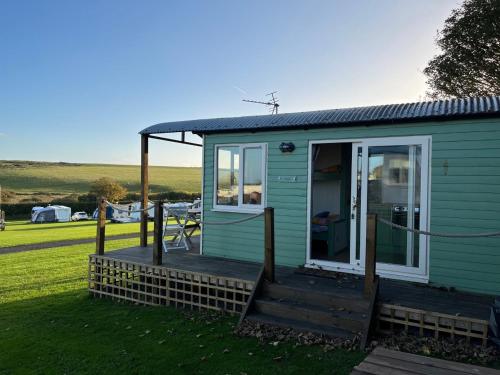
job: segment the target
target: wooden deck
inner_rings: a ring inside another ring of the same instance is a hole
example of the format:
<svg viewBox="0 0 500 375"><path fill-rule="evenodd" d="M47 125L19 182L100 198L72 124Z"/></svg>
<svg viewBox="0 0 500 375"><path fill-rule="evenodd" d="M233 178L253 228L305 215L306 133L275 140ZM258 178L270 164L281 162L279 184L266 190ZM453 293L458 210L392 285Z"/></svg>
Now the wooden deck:
<svg viewBox="0 0 500 375"><path fill-rule="evenodd" d="M356 375L368 375L372 374L377 375L473 375L500 375L500 371L488 368L427 357L401 352L385 349L378 346L361 364L355 367L351 374Z"/></svg>
<svg viewBox="0 0 500 375"><path fill-rule="evenodd" d="M472 318L485 320L489 319L489 307L493 302L493 297L440 289L421 284L385 279L381 279L380 284L379 303L404 306L415 309L421 309L459 316L467 316ZM234 260L224 258L205 256L200 256L199 243L199 237L193 237L192 241L193 245L191 251L179 250L172 250L163 257L163 267L179 269L246 280L255 281L262 265L258 263ZM306 289L310 288L327 290L331 288L342 288L346 290L361 290L363 286L363 277L334 278L324 277L314 277L314 283L305 282L303 277L294 268L286 267L277 267L276 275L278 283L284 283L296 286L301 286ZM104 256L112 259L125 260L152 266L152 249L151 245L146 248L138 247L133 247L107 252Z"/></svg>
<svg viewBox="0 0 500 375"><path fill-rule="evenodd" d="M173 301L177 304L183 291L191 298L196 295L194 307L203 308L223 309L232 297L239 299L231 307L230 312L240 313L243 309L261 269L263 264L199 255L199 238L193 237L193 245L190 251L174 250L164 255L162 265L153 266L153 248L132 247L106 252L103 256L91 255L89 259L89 290L94 294L125 299L148 304L169 304ZM381 330L387 329L391 330L398 329L412 330L422 335L431 333L435 335L462 336L479 339L486 343L489 308L494 298L465 293L439 289L419 284L381 279L379 291L377 321ZM363 290L363 277L332 273L322 276L306 274L297 269L288 267L276 267L276 284L302 289L304 293L313 292L329 292L357 295ZM207 292L205 285L218 286L210 292L218 295L218 299L209 306L207 301L198 302L202 293ZM159 289L149 283L159 283L166 286ZM181 288L179 283L192 284L188 289ZM172 292L176 297L171 300L166 296ZM129 296L130 288L133 288L134 297ZM122 272L130 273L123 277ZM197 292L189 291L193 287Z"/></svg>
<svg viewBox="0 0 500 375"><path fill-rule="evenodd" d="M161 267L182 270L231 278L240 279L253 282L257 278L261 265L254 263L238 261L229 259L204 256L200 256L199 251L199 237L192 237L192 247L190 251L182 250L172 250L163 255L163 262ZM113 259L123 260L153 266L153 254L152 245L149 245L146 249L139 246L117 250L105 253L105 257Z"/></svg>

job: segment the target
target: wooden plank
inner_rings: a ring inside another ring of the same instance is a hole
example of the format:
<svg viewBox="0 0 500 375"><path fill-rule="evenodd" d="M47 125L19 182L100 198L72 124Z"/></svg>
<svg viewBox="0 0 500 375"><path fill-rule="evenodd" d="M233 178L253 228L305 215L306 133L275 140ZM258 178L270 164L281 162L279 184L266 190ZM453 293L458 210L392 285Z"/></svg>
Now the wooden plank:
<svg viewBox="0 0 500 375"><path fill-rule="evenodd" d="M457 371L455 370L431 366L427 365L404 360L402 359L392 358L370 354L364 361L373 365L390 368L401 370L407 370L416 373L424 375L457 375ZM467 372L462 374L468 374Z"/></svg>
<svg viewBox="0 0 500 375"><path fill-rule="evenodd" d="M105 247L105 235L106 213L106 200L103 196L99 201L98 206L97 232L96 233L96 255L103 255Z"/></svg>
<svg viewBox="0 0 500 375"><path fill-rule="evenodd" d="M363 371L369 374L378 375L433 375L431 374L425 374L414 372L407 370L396 369L388 367L376 365L364 361L359 365L354 368L359 371Z"/></svg>
<svg viewBox="0 0 500 375"><path fill-rule="evenodd" d="M366 245L365 268L364 293L365 297L369 298L373 294L376 274L376 248L377 232L377 214L367 214L367 232Z"/></svg>
<svg viewBox="0 0 500 375"><path fill-rule="evenodd" d="M164 201L160 200L155 203L154 229L153 259L153 265L162 265L163 245L163 202Z"/></svg>
<svg viewBox="0 0 500 375"><path fill-rule="evenodd" d="M459 373L470 374L493 375L500 375L500 371L484 367L473 365L455 362L434 358L408 353L401 352L387 349L380 347L376 347L371 355L375 355L381 357L392 358L422 365L426 365L430 368L441 368L455 371Z"/></svg>
<svg viewBox="0 0 500 375"><path fill-rule="evenodd" d="M369 373L359 370L355 368L351 373L351 375L370 375Z"/></svg>
<svg viewBox="0 0 500 375"><path fill-rule="evenodd" d="M265 245L264 272L264 276L266 280L272 283L275 281L275 253L274 230L274 208L270 207L266 207L264 211L264 219L265 233L264 238Z"/></svg>
<svg viewBox="0 0 500 375"><path fill-rule="evenodd" d="M148 144L148 136L144 134L141 137L141 208L145 208L148 207L148 198L149 189L148 162L149 155ZM147 247L147 235L148 215L148 211L141 212L140 235L140 247Z"/></svg>

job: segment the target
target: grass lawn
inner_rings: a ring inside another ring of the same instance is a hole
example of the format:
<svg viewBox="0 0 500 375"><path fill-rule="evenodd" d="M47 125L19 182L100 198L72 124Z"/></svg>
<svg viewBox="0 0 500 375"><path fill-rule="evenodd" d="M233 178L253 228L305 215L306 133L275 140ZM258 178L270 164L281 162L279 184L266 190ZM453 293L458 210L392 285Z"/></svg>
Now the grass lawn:
<svg viewBox="0 0 500 375"><path fill-rule="evenodd" d="M225 317L214 320L205 319L204 314L195 314L193 319L187 321L182 313L171 308L139 306L92 298L86 292L87 256L93 249L88 244L66 247L0 255L0 357L0 374L49 373L110 373L241 374L348 374L364 357L364 353L343 351L323 352L320 347L295 347L290 344L259 344L256 339L236 337L231 333L237 318ZM106 243L109 250L132 245L135 240L119 240Z"/></svg>
<svg viewBox="0 0 500 375"><path fill-rule="evenodd" d="M96 237L96 221L86 221L62 223L32 224L27 221L9 221L5 231L0 231L0 248L18 245L40 243L63 240L90 238ZM127 223L121 224L108 222L106 226L106 236L133 233L139 234L139 223ZM153 231L153 223L149 222L149 229Z"/></svg>
<svg viewBox="0 0 500 375"><path fill-rule="evenodd" d="M123 185L131 192L140 192L140 166L136 165L83 164L18 161L0 161L0 168L2 172L0 179L0 183L3 189L11 190L17 193L32 194L46 193L55 194L75 194L87 193L92 182L101 177L111 177ZM201 168L149 166L151 193L178 191L189 193L197 193L201 191Z"/></svg>

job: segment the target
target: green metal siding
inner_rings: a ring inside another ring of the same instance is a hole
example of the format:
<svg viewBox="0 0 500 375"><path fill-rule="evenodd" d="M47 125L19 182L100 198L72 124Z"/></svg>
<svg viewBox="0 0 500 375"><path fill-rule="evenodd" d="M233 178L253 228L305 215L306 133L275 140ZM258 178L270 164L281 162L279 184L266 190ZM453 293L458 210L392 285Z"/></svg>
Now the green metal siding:
<svg viewBox="0 0 500 375"><path fill-rule="evenodd" d="M213 211L214 145L228 143L268 143L267 205L275 208L276 263L284 265L296 266L305 264L306 250L308 144L309 140L334 139L346 139L424 135L432 135L431 172L431 209L430 216L431 230L455 232L459 231L474 232L500 229L500 119L481 119L477 120L417 123L400 125L385 125L269 132L216 134L205 136L204 161L204 219L209 220L228 220L247 216L243 214L218 212ZM500 238L456 239L432 237L430 243L430 283L483 293L500 294ZM205 226L203 236L203 254L261 262L263 257L263 226L261 217L246 223L224 226ZM282 141L293 142L297 148L292 154L282 154L277 147ZM278 176L297 176L296 183L279 181ZM445 161L449 165L445 174Z"/></svg>

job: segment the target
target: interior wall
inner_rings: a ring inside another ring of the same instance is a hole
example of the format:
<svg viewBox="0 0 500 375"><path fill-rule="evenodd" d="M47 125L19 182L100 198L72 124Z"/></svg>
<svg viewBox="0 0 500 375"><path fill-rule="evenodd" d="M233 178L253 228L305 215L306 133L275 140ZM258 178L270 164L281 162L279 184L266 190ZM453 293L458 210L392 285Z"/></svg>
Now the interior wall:
<svg viewBox="0 0 500 375"><path fill-rule="evenodd" d="M339 179L334 181L313 181L312 186L312 214L313 216L322 211L330 211L330 214L340 214L340 203L341 183ZM341 144L320 144L315 146L320 148L319 153L314 163L313 168L315 171L335 165L341 165Z"/></svg>

